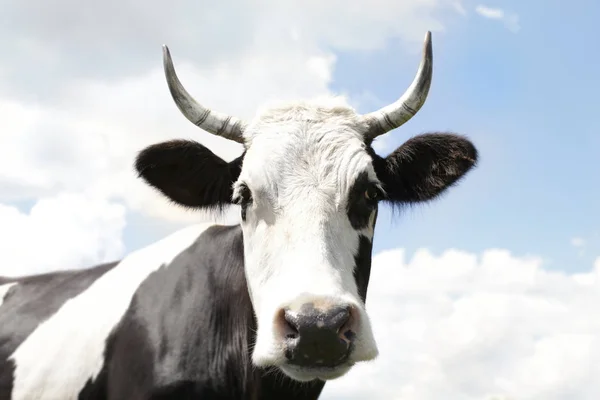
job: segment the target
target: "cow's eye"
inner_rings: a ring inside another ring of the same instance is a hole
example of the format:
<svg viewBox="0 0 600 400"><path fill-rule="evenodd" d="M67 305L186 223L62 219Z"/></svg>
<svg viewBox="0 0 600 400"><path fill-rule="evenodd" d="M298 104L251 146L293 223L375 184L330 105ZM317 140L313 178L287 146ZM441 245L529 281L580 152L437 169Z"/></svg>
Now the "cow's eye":
<svg viewBox="0 0 600 400"><path fill-rule="evenodd" d="M376 184L372 183L370 183L367 187L363 193L364 199L368 204L372 204L376 203L380 200L381 196L382 195L381 190Z"/></svg>
<svg viewBox="0 0 600 400"><path fill-rule="evenodd" d="M238 188L237 192L234 198L232 199L235 204L242 206L246 205L252 201L252 197L251 192L247 185L245 184L241 184Z"/></svg>
<svg viewBox="0 0 600 400"><path fill-rule="evenodd" d="M238 188L236 194L232 200L236 204L241 206L241 215L243 220L246 221L246 211L248 206L252 201L252 195L250 190L246 184L242 183Z"/></svg>
<svg viewBox="0 0 600 400"><path fill-rule="evenodd" d="M379 193L378 189L374 186L370 186L364 193L364 196L367 200L372 201L377 200Z"/></svg>

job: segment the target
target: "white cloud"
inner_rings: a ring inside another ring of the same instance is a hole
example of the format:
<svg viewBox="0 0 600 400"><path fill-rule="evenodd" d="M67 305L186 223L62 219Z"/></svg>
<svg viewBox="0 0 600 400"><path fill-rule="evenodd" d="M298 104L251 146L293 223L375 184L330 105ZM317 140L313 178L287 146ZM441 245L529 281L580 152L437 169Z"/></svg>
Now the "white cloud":
<svg viewBox="0 0 600 400"><path fill-rule="evenodd" d="M264 56L284 59L300 54L305 58L334 51L347 51L381 49L391 40L405 42L419 49L425 30L444 31L444 20L460 13L462 0L412 0L399 2L391 0L332 0L327 2L312 0L277 2L264 0L199 3L187 0L169 2L132 0L121 1L109 0L90 5L70 0L58 0L50 7L42 0L32 0L28 2L13 2L3 10L5 24L0 25L0 43L7 54L0 69L5 77L5 92L27 93L27 98L53 100L53 94L59 93L65 81L74 78L110 79L141 74L160 63L160 46L166 42L178 56L190 59L197 67L211 67L224 63L239 69L241 58L251 55L257 59ZM292 69L288 81L293 80Z"/></svg>
<svg viewBox="0 0 600 400"><path fill-rule="evenodd" d="M205 214L193 214L176 208L136 178L132 168L135 154L145 146L163 140L180 137L197 139L228 160L239 154L242 147L200 131L181 116L170 98L163 75L160 44L169 43L181 80L198 100L213 108L248 118L264 102L328 95L336 60L332 49L363 50L380 48L390 39L401 39L411 43L411 48L419 49L425 30L441 31L443 10L456 13L457 0L396 2L389 0L347 2L339 0L328 2L311 1L278 3L262 1L203 7L189 1L181 1L176 6L162 2L129 0L124 3L111 0L94 5L93 13L88 6L69 0L61 0L49 8L40 0L14 3L5 10L9 24L0 28L10 30L11 43L6 43L8 54L2 61L0 87L5 95L0 101L0 203L55 195L64 191L86 191L105 198L112 196L123 201L129 208L172 221L190 221L207 218ZM357 94L353 104L360 103L363 94Z"/></svg>
<svg viewBox="0 0 600 400"><path fill-rule="evenodd" d="M520 29L519 16L515 13L507 13L502 9L498 8L494 8L481 5L477 5L475 9L476 13L485 18L501 21L504 23L507 29L514 33L518 32Z"/></svg>
<svg viewBox="0 0 600 400"><path fill-rule="evenodd" d="M573 237L571 240L571 245L575 247L580 248L584 247L586 243L586 241L584 238L578 237Z"/></svg>
<svg viewBox="0 0 600 400"><path fill-rule="evenodd" d="M600 368L600 315L596 311L600 298L600 257L588 273L570 275L544 270L541 259L534 257L516 257L504 250L487 250L481 256L451 249L437 256L422 248L407 262L404 250L392 250L379 253L374 257L367 304L380 348L380 358L371 364L359 365L347 376L326 386L324 399L358 399L375 398L401 400L427 400L448 399L467 400L494 399L545 400L594 399L600 391L600 382L597 378Z"/></svg>
<svg viewBox="0 0 600 400"><path fill-rule="evenodd" d="M213 136L195 127L179 114L166 89L162 69L156 68L145 75L109 83L80 81L67 87L60 103L53 107L32 107L16 102L0 102L0 130L5 131L0 149L0 187L8 188L0 192L0 200L18 199L33 194L54 194L64 190L90 190L103 197L116 196L124 199L129 207L163 218L190 221L191 214L175 208L136 177L132 166L136 153L147 145L176 137L190 138L198 140L226 159L232 159L242 151L240 145ZM302 55L285 58L245 58L239 67L218 67L199 70L180 59L178 63L179 74L186 85L198 98L220 110L247 117L253 114L257 105L275 98L287 99L328 93L329 78L327 69L332 60L326 57L313 56L305 60Z"/></svg>
<svg viewBox="0 0 600 400"><path fill-rule="evenodd" d="M29 213L22 213L17 208L0 204L0 254L2 254L2 265L0 275L7 276L18 276L55 270L81 268L103 262L114 261L123 256L124 248L121 235L125 226L125 207L120 204L81 193L62 193L54 197L40 199L31 209Z"/></svg>
<svg viewBox="0 0 600 400"><path fill-rule="evenodd" d="M495 8L491 8L480 5L476 7L476 12L482 16L490 19L494 19L501 20L504 18L505 14L503 10L501 9Z"/></svg>
<svg viewBox="0 0 600 400"><path fill-rule="evenodd" d="M43 237L29 232L41 231L35 215L24 214L13 206L24 201L37 203L36 208L69 209L75 200L65 193L86 193L78 201L96 201L96 222L120 239L120 230L102 220L116 206L170 222L187 223L216 217L177 208L135 176L132 166L136 153L149 144L174 138L194 138L227 160L239 155L242 146L213 136L193 126L180 114L169 95L162 69L161 44L169 44L179 75L187 88L200 101L215 109L247 118L266 102L328 95L336 61L335 50L350 51L380 49L390 40L404 41L418 52L425 30L441 31L444 17L457 14L458 0L415 0L400 2L385 0L273 2L264 0L203 4L187 0L168 3L151 0L102 1L92 5L70 0L58 0L50 6L43 0L25 2L12 2L2 10L5 24L0 24L0 42L5 52L0 65L0 203L7 219L1 219L7 239L12 231L22 232L5 243L15 263L0 268L0 274L41 272L57 268L69 268L92 260L97 248L119 248L115 243L87 241L78 242L82 228L69 212L55 213L63 218L52 222L71 228L59 235L62 242L49 247L47 260L23 255L28 247L47 248ZM348 96L352 104L362 106L378 101L366 91ZM235 208L221 219L228 223L238 218ZM67 244L80 243L76 251Z"/></svg>

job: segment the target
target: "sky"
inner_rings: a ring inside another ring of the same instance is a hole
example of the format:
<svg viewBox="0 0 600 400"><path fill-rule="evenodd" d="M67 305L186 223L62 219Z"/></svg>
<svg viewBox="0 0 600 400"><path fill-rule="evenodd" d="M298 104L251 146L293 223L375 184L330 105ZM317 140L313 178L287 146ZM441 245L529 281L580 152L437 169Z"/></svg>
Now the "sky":
<svg viewBox="0 0 600 400"><path fill-rule="evenodd" d="M349 375L326 385L325 400L375 398L419 400L449 398L458 400L593 399L600 393L600 318L594 307L600 300L600 218L595 206L600 202L597 117L600 57L593 44L600 35L600 3L588 0L566 3L562 1L378 0L284 1L248 0L213 2L134 0L77 1L7 0L0 15L0 177L0 275L19 275L68 268L82 268L123 256L207 215L178 210L137 179L131 166L136 153L149 144L174 138L195 138L228 160L241 152L239 145L210 135L189 124L173 104L163 76L161 44L168 44L181 80L197 99L216 110L248 118L267 103L342 93L359 112L368 112L397 99L414 79L426 30L433 31L434 77L427 102L415 118L374 143L379 154L385 155L415 134L448 130L467 135L480 150L480 165L438 201L393 215L385 206L380 212L375 237L373 273L367 302L381 354L377 361L356 367ZM235 208L223 220L236 222Z"/></svg>

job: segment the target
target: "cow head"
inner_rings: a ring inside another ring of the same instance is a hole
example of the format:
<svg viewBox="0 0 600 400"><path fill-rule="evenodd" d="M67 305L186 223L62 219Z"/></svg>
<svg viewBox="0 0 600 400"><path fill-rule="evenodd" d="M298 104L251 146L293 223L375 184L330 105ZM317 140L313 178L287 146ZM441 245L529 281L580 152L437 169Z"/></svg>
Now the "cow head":
<svg viewBox="0 0 600 400"><path fill-rule="evenodd" d="M370 270L371 248L379 201L398 205L431 201L456 182L474 166L478 154L472 143L458 134L430 133L413 137L386 157L377 156L370 145L375 138L405 123L421 108L429 90L432 73L432 47L428 31L421 63L412 85L398 101L370 114L360 115L349 107L335 102L300 102L269 109L248 122L210 110L194 100L183 87L176 75L168 49L164 47L164 67L170 91L180 111L192 122L206 131L244 144L244 152L239 158L227 163L199 143L180 140L157 144L144 149L136 159L136 169L146 182L180 205L195 208L219 208L231 204L239 204L244 242L245 270L249 291L257 321L256 341L252 353L253 364L260 367L277 367L294 380L332 379L343 375L357 362L373 359L379 354L364 306Z"/></svg>

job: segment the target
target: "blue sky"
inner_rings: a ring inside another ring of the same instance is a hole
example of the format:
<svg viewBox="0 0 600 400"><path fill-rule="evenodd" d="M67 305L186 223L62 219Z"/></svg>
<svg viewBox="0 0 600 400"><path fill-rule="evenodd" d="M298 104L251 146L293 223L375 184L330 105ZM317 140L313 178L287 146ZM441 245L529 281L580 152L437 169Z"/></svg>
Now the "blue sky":
<svg viewBox="0 0 600 400"><path fill-rule="evenodd" d="M408 215L392 222L388 212L383 211L378 222L376 249L395 247L400 243L410 251L424 246L438 252L451 247L477 252L492 247L506 248L520 255L535 254L547 258L548 268L570 271L587 270L600 249L599 222L600 185L594 184L600 175L598 126L594 117L599 103L596 98L600 88L600 53L593 51L594 38L600 37L597 18L600 13L600 5L591 1L573 3L568 8L560 1L487 3L490 7L497 6L519 13L521 29L513 34L499 22L471 14L465 23L452 25L447 32L434 35L434 78L428 101L417 117L393 133L394 147L411 135L433 130L450 130L468 135L479 147L481 160L479 167L445 197L429 206L407 211ZM418 54L408 54L398 43L390 43L388 47L376 53L340 56L336 71L335 89L358 91L368 88L383 102L393 101L412 78L412 70L418 63ZM588 244L582 257L570 242L573 237L583 237Z"/></svg>

